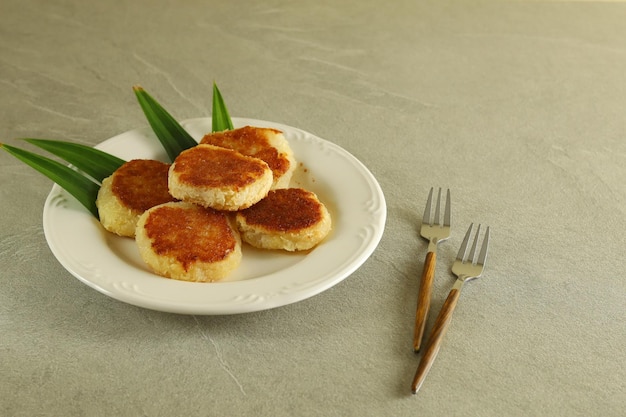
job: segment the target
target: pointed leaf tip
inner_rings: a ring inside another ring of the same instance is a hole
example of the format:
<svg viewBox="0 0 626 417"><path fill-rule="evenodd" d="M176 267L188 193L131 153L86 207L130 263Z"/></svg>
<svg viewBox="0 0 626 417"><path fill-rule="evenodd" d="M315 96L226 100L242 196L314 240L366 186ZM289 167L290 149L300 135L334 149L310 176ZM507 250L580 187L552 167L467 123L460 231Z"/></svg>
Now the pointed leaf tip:
<svg viewBox="0 0 626 417"><path fill-rule="evenodd" d="M213 83L212 116L212 132L217 132L234 129L232 121L227 108L220 91L215 82Z"/></svg>

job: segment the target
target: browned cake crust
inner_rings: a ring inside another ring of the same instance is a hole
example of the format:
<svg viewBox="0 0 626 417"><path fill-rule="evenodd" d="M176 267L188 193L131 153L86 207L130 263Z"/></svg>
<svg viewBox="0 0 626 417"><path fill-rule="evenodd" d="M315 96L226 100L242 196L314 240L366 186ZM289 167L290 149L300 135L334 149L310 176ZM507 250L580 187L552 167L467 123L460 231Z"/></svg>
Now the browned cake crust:
<svg viewBox="0 0 626 417"><path fill-rule="evenodd" d="M206 145L199 145L181 153L176 159L172 172L177 175L180 181L193 186L224 187L242 188L253 183L264 174L266 170L264 164L255 159L243 155L232 150Z"/></svg>
<svg viewBox="0 0 626 417"><path fill-rule="evenodd" d="M194 147L182 152L176 159L169 170L169 190L170 194L181 200L220 210L228 210L233 211L248 207L265 197L272 184L272 173L267 164L260 159L247 156L233 150L207 144Z"/></svg>
<svg viewBox="0 0 626 417"><path fill-rule="evenodd" d="M274 183L272 188L280 188L287 187L296 164L291 149L288 144L281 131L276 129L246 126L237 129L220 132L211 133L204 136L200 143L203 144L209 144L235 150L245 155L252 156L261 159L266 162L272 171L274 179Z"/></svg>
<svg viewBox="0 0 626 417"><path fill-rule="evenodd" d="M176 200L169 194L168 187L168 172L170 164L154 160L142 160L138 159L127 162L118 169L113 176L112 189L113 195L117 197L121 204L133 210L142 212L159 204Z"/></svg>
<svg viewBox="0 0 626 417"><path fill-rule="evenodd" d="M241 260L241 245L239 235L230 218L226 213L183 202L176 202L156 206L144 213L137 224L136 239L142 257L151 269L163 276L181 280L208 282L223 279L238 266Z"/></svg>
<svg viewBox="0 0 626 417"><path fill-rule="evenodd" d="M331 228L331 219L326 207L322 204L314 193L300 188L270 190L266 198L249 208L238 212L236 218L238 227L244 241L256 247L268 249L305 250L312 248L327 236Z"/></svg>
<svg viewBox="0 0 626 417"><path fill-rule="evenodd" d="M103 180L96 202L101 223L105 229L121 236L133 237L135 232L135 226L140 215L146 210L156 205L176 200L168 193L168 172L170 165L156 160L149 160L137 159L126 162L109 177Z"/></svg>
<svg viewBox="0 0 626 417"><path fill-rule="evenodd" d="M284 232L287 231L299 230L310 227L321 221L323 216L321 203L316 199L312 193L300 188L289 188L291 189L274 190L269 192L267 197L252 207L242 211L241 216L245 218L247 225L261 227L268 231Z"/></svg>

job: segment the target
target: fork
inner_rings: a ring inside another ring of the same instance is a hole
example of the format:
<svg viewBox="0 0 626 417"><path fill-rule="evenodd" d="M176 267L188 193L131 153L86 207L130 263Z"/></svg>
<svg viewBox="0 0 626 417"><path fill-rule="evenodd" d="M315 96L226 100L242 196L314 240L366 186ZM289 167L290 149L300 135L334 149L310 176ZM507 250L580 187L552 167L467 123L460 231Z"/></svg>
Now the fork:
<svg viewBox="0 0 626 417"><path fill-rule="evenodd" d="M466 255L467 249L473 227L472 223L468 229L460 248L456 259L452 268L452 272L458 277L445 301L432 329L425 352L419 364L411 386L413 394L417 393L432 365L439 351L441 342L450 322L464 283L473 279L480 277L484 269L489 243L490 229L487 227L478 258L476 260L476 252L480 230L479 224L469 255Z"/></svg>
<svg viewBox="0 0 626 417"><path fill-rule="evenodd" d="M430 306L432 285L434 276L437 254L437 247L438 243L448 239L450 235L450 219L451 215L450 200L450 189L447 190L446 201L444 211L443 226L440 222L441 192L441 188L439 188L434 217L431 219L431 211L433 192L433 188L431 188L428 197L420 231L421 236L429 241L428 250L425 260L417 302L415 324L413 342L413 348L415 352L419 352L423 337L428 313Z"/></svg>

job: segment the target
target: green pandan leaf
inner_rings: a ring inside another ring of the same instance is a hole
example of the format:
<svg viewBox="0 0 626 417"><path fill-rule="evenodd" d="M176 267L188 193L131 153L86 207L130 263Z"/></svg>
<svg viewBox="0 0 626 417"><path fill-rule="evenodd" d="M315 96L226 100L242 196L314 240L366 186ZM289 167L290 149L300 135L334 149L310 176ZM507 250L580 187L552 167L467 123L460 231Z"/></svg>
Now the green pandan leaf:
<svg viewBox="0 0 626 417"><path fill-rule="evenodd" d="M218 132L226 130L232 130L234 127L230 116L227 108L225 104L222 96L216 84L214 82L213 87L212 112L212 132Z"/></svg>
<svg viewBox="0 0 626 417"><path fill-rule="evenodd" d="M173 117L152 97L140 86L134 86L133 88L142 109L150 125L172 161L177 157L179 153L198 144Z"/></svg>
<svg viewBox="0 0 626 417"><path fill-rule="evenodd" d="M49 178L63 188L73 196L98 219L98 211L95 203L100 186L98 182L113 174L125 161L107 153L88 146L63 141L29 138L24 138L25 141L51 153L75 166L79 171L53 160L19 148L0 143L0 147L15 157ZM140 85L132 88L150 125L172 161L183 151L198 144L173 117L152 97ZM214 82L213 93L212 131L216 132L233 129L232 121L220 91Z"/></svg>
<svg viewBox="0 0 626 417"><path fill-rule="evenodd" d="M0 147L9 153L55 182L73 196L97 218L99 217L97 208L95 203L100 185L89 179L73 169L58 162L18 148L4 144L0 144Z"/></svg>
<svg viewBox="0 0 626 417"><path fill-rule="evenodd" d="M102 151L89 146L62 141L42 139L26 138L23 140L51 153L73 165L99 182L113 174L118 168L126 162L121 159Z"/></svg>

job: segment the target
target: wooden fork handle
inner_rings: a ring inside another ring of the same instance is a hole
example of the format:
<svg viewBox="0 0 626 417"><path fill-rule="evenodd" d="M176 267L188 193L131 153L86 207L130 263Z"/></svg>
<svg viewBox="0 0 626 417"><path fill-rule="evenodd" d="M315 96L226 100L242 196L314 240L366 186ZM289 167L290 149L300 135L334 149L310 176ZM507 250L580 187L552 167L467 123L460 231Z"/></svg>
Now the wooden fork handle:
<svg viewBox="0 0 626 417"><path fill-rule="evenodd" d="M417 393L430 369L439 351L441 342L451 321L452 315L460 295L460 289L453 288L445 301L433 327L426 349L415 374L411 387L413 394Z"/></svg>
<svg viewBox="0 0 626 417"><path fill-rule="evenodd" d="M419 352L421 345L431 301L431 294L437 256L435 252L431 251L427 253L424 266L417 301L414 333L413 342L413 348L415 352Z"/></svg>

